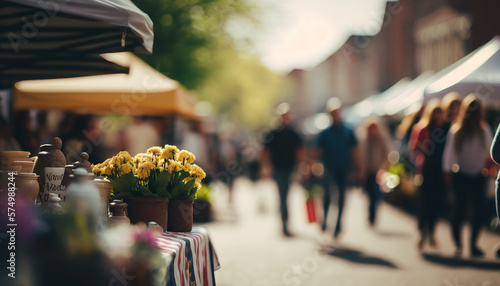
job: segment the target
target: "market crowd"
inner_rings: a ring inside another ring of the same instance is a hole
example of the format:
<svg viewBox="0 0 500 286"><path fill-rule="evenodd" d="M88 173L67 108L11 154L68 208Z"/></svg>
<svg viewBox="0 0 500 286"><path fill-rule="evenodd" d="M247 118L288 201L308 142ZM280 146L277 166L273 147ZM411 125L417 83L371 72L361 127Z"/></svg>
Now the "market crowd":
<svg viewBox="0 0 500 286"><path fill-rule="evenodd" d="M462 228L470 212L471 231L470 246L472 256L485 256L478 239L486 220L487 181L496 162L500 162L500 138L493 139L492 131L485 119L485 106L474 93L463 97L456 93L450 93L442 99L433 99L423 105L419 111L407 116L398 128L397 133L401 134L398 160L404 162L404 167L413 174L418 196L418 229L421 235L416 247L422 249L427 242L432 248L438 245L434 232L436 223L441 216L449 217L456 254L461 256L463 247ZM396 151L387 128L380 119L367 119L355 129L344 122L342 116L342 104L338 98L331 98L326 105L326 110L331 116L332 125L322 131L308 145L292 124L292 111L288 105L277 107L282 123L265 137L261 162L262 176L275 179L279 191L282 227L284 236L292 236L288 221L287 197L292 176L295 172L300 173L301 182L306 188L314 181L323 185L323 218L321 227L324 232L330 224L334 227L334 238L341 234L346 190L352 183L363 187L369 199L368 222L375 227L378 201L382 198L381 187L384 175L392 163L388 158ZM327 219L332 195L337 197L337 220L331 224ZM451 215L446 214L444 210L451 210Z"/></svg>

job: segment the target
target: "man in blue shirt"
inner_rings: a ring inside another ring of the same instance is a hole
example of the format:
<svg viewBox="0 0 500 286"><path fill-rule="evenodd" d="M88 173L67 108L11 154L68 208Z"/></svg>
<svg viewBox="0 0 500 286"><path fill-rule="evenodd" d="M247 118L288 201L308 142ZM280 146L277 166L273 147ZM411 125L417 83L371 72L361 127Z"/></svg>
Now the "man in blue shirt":
<svg viewBox="0 0 500 286"><path fill-rule="evenodd" d="M331 98L327 104L327 110L330 114L333 120L333 124L319 134L316 140L316 147L315 158L320 160L323 163L325 171L324 180L325 184L324 193L324 219L322 229L325 230L328 211L330 206L331 187L336 186L339 195L338 202L338 214L334 237L338 236L341 230L341 220L343 209L345 196L345 192L350 175L353 168L357 179L362 180L363 172L360 155L360 149L358 145L358 141L352 129L345 125L342 121L340 110L341 106L341 101L337 98Z"/></svg>

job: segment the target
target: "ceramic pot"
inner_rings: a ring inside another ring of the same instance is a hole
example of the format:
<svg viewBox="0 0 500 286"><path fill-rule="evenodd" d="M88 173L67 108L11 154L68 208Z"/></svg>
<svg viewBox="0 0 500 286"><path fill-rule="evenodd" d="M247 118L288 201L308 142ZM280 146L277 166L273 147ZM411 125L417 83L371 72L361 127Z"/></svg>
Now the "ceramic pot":
<svg viewBox="0 0 500 286"><path fill-rule="evenodd" d="M16 192L16 196L26 199L30 202L35 203L38 197L39 193L39 185L37 180L39 176L33 173L18 173L15 177Z"/></svg>
<svg viewBox="0 0 500 286"><path fill-rule="evenodd" d="M108 209L110 205L111 193L113 189L113 187L110 181L102 177L95 177L93 181L94 186L98 189L104 209L105 213L108 213Z"/></svg>
<svg viewBox="0 0 500 286"><path fill-rule="evenodd" d="M87 217L87 223L90 229L95 230L99 229L105 225L107 225L107 214L104 210L99 192L92 182L94 175L81 168L74 169L74 179L67 189L66 196L66 203L63 205L66 210L70 210L76 213L85 214Z"/></svg>
<svg viewBox="0 0 500 286"><path fill-rule="evenodd" d="M171 199L169 204L168 215L168 226L167 230L174 232L190 232L192 228L193 222L193 200L187 200Z"/></svg>
<svg viewBox="0 0 500 286"><path fill-rule="evenodd" d="M0 151L0 165L9 165L15 161L24 161L28 160L30 153L31 152L23 151Z"/></svg>
<svg viewBox="0 0 500 286"><path fill-rule="evenodd" d="M35 162L33 161L14 161L13 164L20 165L21 167L21 168L20 172L25 173L33 173L33 170Z"/></svg>
<svg viewBox="0 0 500 286"><path fill-rule="evenodd" d="M110 209L111 215L108 219L109 225L111 227L121 224L130 224L130 220L127 216L126 211L127 213L127 204L119 200L116 200L111 203L110 204Z"/></svg>
<svg viewBox="0 0 500 286"><path fill-rule="evenodd" d="M62 180L64 176L66 161L65 157L61 151L62 143L61 138L55 137L50 144L45 144L40 146L40 151L38 155L38 159L35 164L34 171L39 176L38 181L43 205L48 201L49 193L52 192L57 192L64 200L65 188L62 184Z"/></svg>
<svg viewBox="0 0 500 286"><path fill-rule="evenodd" d="M80 161L74 162L74 168L84 168L87 172L92 173L93 173L92 167L90 162L88 161L89 157L88 153L84 152L83 151L80 155Z"/></svg>
<svg viewBox="0 0 500 286"><path fill-rule="evenodd" d="M61 184L66 188L70 185L73 180L72 176L70 175L73 175L74 167L73 165L69 164L70 165L65 165L64 177L63 178Z"/></svg>
<svg viewBox="0 0 500 286"><path fill-rule="evenodd" d="M167 229L168 222L169 198L139 197L132 197L130 198L126 198L123 200L128 206L127 208L129 217L131 222L135 224L135 223L142 222L146 223L153 221L159 224L163 229Z"/></svg>

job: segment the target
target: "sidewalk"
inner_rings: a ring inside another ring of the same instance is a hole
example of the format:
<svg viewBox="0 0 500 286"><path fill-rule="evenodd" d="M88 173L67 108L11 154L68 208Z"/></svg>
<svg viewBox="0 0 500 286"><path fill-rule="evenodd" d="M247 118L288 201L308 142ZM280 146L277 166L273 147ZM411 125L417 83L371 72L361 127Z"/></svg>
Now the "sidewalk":
<svg viewBox="0 0 500 286"><path fill-rule="evenodd" d="M263 180L255 185L245 179L238 179L235 184L234 208L228 207L226 190L215 190L217 217L217 221L207 224L222 267L216 273L217 285L402 285L500 285L500 260L495 259L493 253L494 246L500 242L500 237L484 231L480 238L480 246L488 253L485 259L468 259L469 249L464 249L465 258L453 258L453 247L449 225L443 222L439 223L436 234L439 245L437 250L426 248L422 254L417 251L416 244L418 239L417 224L414 218L386 204L381 204L379 209L376 228L370 229L367 218L367 200L360 190L351 190L347 196L343 225L343 232L337 241L332 240L333 225L323 234L317 224L307 224L303 191L297 186L293 186L289 198L291 230L295 235L292 239L281 236L277 193L272 182ZM336 214L334 209L328 221L334 223ZM266 211L261 213L262 205Z"/></svg>

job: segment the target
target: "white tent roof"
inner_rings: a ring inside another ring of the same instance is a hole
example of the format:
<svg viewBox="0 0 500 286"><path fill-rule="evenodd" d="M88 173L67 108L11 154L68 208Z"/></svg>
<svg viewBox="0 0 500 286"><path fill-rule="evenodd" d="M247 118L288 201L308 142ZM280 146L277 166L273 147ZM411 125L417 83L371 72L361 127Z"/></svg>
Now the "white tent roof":
<svg viewBox="0 0 500 286"><path fill-rule="evenodd" d="M500 36L496 36L492 40L468 55L458 62L447 68L447 72L428 85L425 91L425 99L426 101L432 98L440 98L452 91L456 91L464 96L471 93L475 93L487 103L500 102Z"/></svg>
<svg viewBox="0 0 500 286"><path fill-rule="evenodd" d="M424 90L427 85L432 81L433 77L433 72L428 71L421 74L418 77L411 81L409 85L405 89L405 90L395 97L387 101L383 102L384 106L383 107L385 114L391 116L396 114L405 112L408 109L415 110L415 106L419 106L423 103L424 97Z"/></svg>

